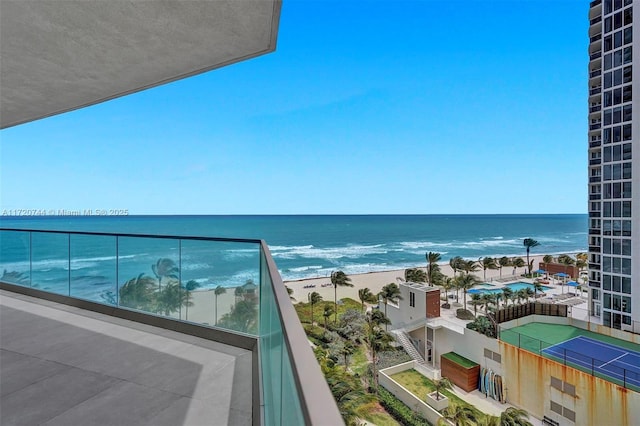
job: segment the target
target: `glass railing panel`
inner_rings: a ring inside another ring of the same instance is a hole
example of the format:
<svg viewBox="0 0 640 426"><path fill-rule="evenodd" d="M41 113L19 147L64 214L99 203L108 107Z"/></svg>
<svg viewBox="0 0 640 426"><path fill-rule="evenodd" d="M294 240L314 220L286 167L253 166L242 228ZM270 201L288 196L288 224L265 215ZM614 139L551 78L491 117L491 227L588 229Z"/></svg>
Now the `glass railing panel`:
<svg viewBox="0 0 640 426"><path fill-rule="evenodd" d="M69 296L69 234L59 233L31 232L31 245L32 249L31 258L31 286L41 290Z"/></svg>
<svg viewBox="0 0 640 426"><path fill-rule="evenodd" d="M267 424L283 424L281 420L282 402L282 372L282 345L283 341L282 330L272 283L264 256L261 256L261 283L262 287L261 302L261 309L260 350L263 381L264 415Z"/></svg>
<svg viewBox="0 0 640 426"><path fill-rule="evenodd" d="M0 231L0 281L25 286L30 286L30 236L29 232L15 231Z"/></svg>
<svg viewBox="0 0 640 426"><path fill-rule="evenodd" d="M180 319L219 327L251 334L258 335L260 290L259 284L260 276L260 249L257 243L190 240L181 240L180 259L179 265L182 288L185 294L185 300L180 311Z"/></svg>
<svg viewBox="0 0 640 426"><path fill-rule="evenodd" d="M117 282L117 252L116 247L117 240L115 236L110 236L75 234L70 234L70 241L70 296L112 305L118 305Z"/></svg>
<svg viewBox="0 0 640 426"><path fill-rule="evenodd" d="M290 353L283 357L283 364L282 368L283 372L282 381L282 399L283 403L282 416L282 424L289 425L303 425L305 422L300 404L291 362L292 355Z"/></svg>
<svg viewBox="0 0 640 426"><path fill-rule="evenodd" d="M160 315L179 318L182 303L180 285L179 254L179 240L175 239L130 237L118 237L117 242L118 274L117 280L118 286L118 304L123 307Z"/></svg>

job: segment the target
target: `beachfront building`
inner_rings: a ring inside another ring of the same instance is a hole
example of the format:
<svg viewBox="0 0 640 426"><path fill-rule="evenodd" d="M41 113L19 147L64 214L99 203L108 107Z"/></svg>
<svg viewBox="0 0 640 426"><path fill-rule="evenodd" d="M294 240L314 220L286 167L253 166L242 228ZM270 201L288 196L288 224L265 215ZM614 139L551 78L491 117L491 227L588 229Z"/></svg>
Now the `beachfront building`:
<svg viewBox="0 0 640 426"><path fill-rule="evenodd" d="M588 118L588 134L589 290L589 309L593 321L613 328L640 332L640 234L637 229L640 222L640 186L637 179L640 174L640 161L633 160L640 155L634 143L640 133L637 102L640 97L639 86L632 83L640 78L640 67L633 65L633 59L640 57L639 44L633 42L639 33L633 20L633 0L595 0L590 3L589 13Z"/></svg>
<svg viewBox="0 0 640 426"><path fill-rule="evenodd" d="M342 419L306 338L265 241L251 240L12 229L0 228L0 260L19 257L0 277L0 379L2 383L0 422L4 424L244 424L248 425L315 424L343 424ZM71 1L1 1L0 8L0 129L11 127L94 104L275 51L281 0L217 1L135 1L93 2ZM249 266L257 279L253 288L243 283L227 290L234 301L226 322L217 313L219 292L209 291L196 295L189 286L187 259L196 252L212 253L234 245L255 254ZM113 265L100 284L112 287L100 297L87 296L73 267L80 253L95 252ZM135 266L148 275L130 276L125 261L159 246L166 248L167 260L160 259L151 273L148 262ZM61 264L68 278L51 287L52 268L38 270L40 264Z"/></svg>
<svg viewBox="0 0 640 426"><path fill-rule="evenodd" d="M587 425L629 425L640 416L640 335L578 319L554 309L535 309L536 314L526 314L511 320L497 314L499 332L497 338L466 328L468 322L455 318L456 303L450 309L442 308L437 317L435 309L429 309L430 300L440 299L439 290L421 284L403 283L399 285L402 299L385 307L392 322L390 330L415 361L394 367L394 373L411 368L432 379L446 377L454 383L457 395L471 403L489 403L499 412L510 406L522 408L538 420L535 424L562 426ZM397 387L385 377L382 382L393 392L400 394ZM554 305L535 303L539 307L550 307Z"/></svg>

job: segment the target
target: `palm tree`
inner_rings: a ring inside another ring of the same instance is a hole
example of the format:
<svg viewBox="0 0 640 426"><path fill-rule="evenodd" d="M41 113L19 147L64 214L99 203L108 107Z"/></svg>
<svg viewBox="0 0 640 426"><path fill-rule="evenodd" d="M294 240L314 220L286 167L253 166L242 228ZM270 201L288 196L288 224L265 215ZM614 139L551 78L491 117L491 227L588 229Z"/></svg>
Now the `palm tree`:
<svg viewBox="0 0 640 426"><path fill-rule="evenodd" d="M294 290L287 286L285 286L287 292L290 298L290 300L295 301L296 299L292 296L294 292Z"/></svg>
<svg viewBox="0 0 640 426"><path fill-rule="evenodd" d="M576 260L575 264L578 269L578 275L580 275L580 272L588 266L588 254L586 253L577 253L576 256Z"/></svg>
<svg viewBox="0 0 640 426"><path fill-rule="evenodd" d="M487 414L484 415L484 416L478 419L476 419L476 426L501 426L501 421L500 417Z"/></svg>
<svg viewBox="0 0 640 426"><path fill-rule="evenodd" d="M172 280L166 284L162 291L159 291L156 296L156 303L157 301L156 311L165 315L168 316L174 312L178 311L185 301L185 294L182 289L177 280Z"/></svg>
<svg viewBox="0 0 640 426"><path fill-rule="evenodd" d="M483 306L484 302L481 295L477 293L473 293L471 297L471 302L470 302L474 308L474 315L477 316L477 306L482 304Z"/></svg>
<svg viewBox="0 0 640 426"><path fill-rule="evenodd" d="M369 288L358 289L358 296L362 306L362 311L363 313L365 309L365 305L364 307L365 302L370 303L374 303L377 299L373 293L371 292Z"/></svg>
<svg viewBox="0 0 640 426"><path fill-rule="evenodd" d="M463 271L468 275L472 272L476 272L480 269L480 265L475 261L472 260L464 261L464 259L460 266Z"/></svg>
<svg viewBox="0 0 640 426"><path fill-rule="evenodd" d="M242 287L244 286L239 286L235 288L234 293L236 303L241 299L245 292L245 289Z"/></svg>
<svg viewBox="0 0 640 426"><path fill-rule="evenodd" d="M574 265L575 264L575 260L568 255L564 254L561 254L557 259L558 263L560 263L564 265L564 273L568 275L570 275L566 272L568 271L568 266ZM562 282L562 289L564 289L564 285L565 281L564 279Z"/></svg>
<svg viewBox="0 0 640 426"><path fill-rule="evenodd" d="M527 265L529 269L528 273L531 275L531 266L532 266L529 260L530 250L532 248L539 246L540 244L539 242L531 238L526 238L523 240L523 244L526 249Z"/></svg>
<svg viewBox="0 0 640 426"><path fill-rule="evenodd" d="M233 305L230 312L222 316L219 323L224 327L236 331L251 333L257 333L258 306L254 299L248 299L246 300L241 300Z"/></svg>
<svg viewBox="0 0 640 426"><path fill-rule="evenodd" d="M568 268L568 266L573 266L576 262L573 258L566 254L562 254L557 259L558 263L560 263L564 265L564 270L565 274L567 274Z"/></svg>
<svg viewBox="0 0 640 426"><path fill-rule="evenodd" d="M521 304L523 299L527 299L527 295L525 290L526 289L522 288L518 290L517 290L515 294L516 297L519 305Z"/></svg>
<svg viewBox="0 0 640 426"><path fill-rule="evenodd" d="M356 352L356 348L350 340L347 340L341 348L339 353L343 356L345 368L345 372L348 368L349 362L349 357Z"/></svg>
<svg viewBox="0 0 640 426"><path fill-rule="evenodd" d="M322 297L319 293L315 292L313 292L309 294L309 301L311 309L311 324L313 327L314 323L313 316L313 311L314 305L322 301Z"/></svg>
<svg viewBox="0 0 640 426"><path fill-rule="evenodd" d="M427 274L428 282L429 286L433 286L433 275L435 271L439 271L439 265L437 264L441 259L441 254L436 252L427 252L425 255L428 264L427 267Z"/></svg>
<svg viewBox="0 0 640 426"><path fill-rule="evenodd" d="M445 299L447 304L449 303L448 296L448 291L452 289L454 286L454 279L450 277L444 276L443 277L440 283L440 284L445 291Z"/></svg>
<svg viewBox="0 0 640 426"><path fill-rule="evenodd" d="M439 425L446 425L448 424L444 419L451 421L454 425L459 426L474 426L476 421L474 413L470 407L461 404L454 401L450 401L448 407L442 411L444 418L441 418L438 422Z"/></svg>
<svg viewBox="0 0 640 426"><path fill-rule="evenodd" d="M483 270L483 278L485 282L486 280L486 270L488 269L492 270L499 269L499 267L496 263L495 259L491 257L483 257L479 258L478 262L481 266Z"/></svg>
<svg viewBox="0 0 640 426"><path fill-rule="evenodd" d="M184 287L186 294L185 300L184 303L186 309L185 314L185 320L188 320L188 308L189 306L193 306L193 302L191 302L191 292L200 287L200 285L197 281L193 280L189 280L185 285Z"/></svg>
<svg viewBox="0 0 640 426"><path fill-rule="evenodd" d="M533 295L534 297L535 295L535 290L529 287L527 287L524 291L525 293L527 302L529 302L529 300ZM534 298L535 301L535 296Z"/></svg>
<svg viewBox="0 0 640 426"><path fill-rule="evenodd" d="M484 292L481 296L482 301L484 305L485 313L489 313L493 308L490 306L493 304L497 306L498 302L497 297L498 296L496 293Z"/></svg>
<svg viewBox="0 0 640 426"><path fill-rule="evenodd" d="M214 324L217 325L218 317L217 310L218 312L218 296L222 294L226 293L226 288L220 285L219 285L215 288L214 292L215 298L215 317Z"/></svg>
<svg viewBox="0 0 640 426"><path fill-rule="evenodd" d="M334 323L338 322L337 321L337 287L342 286L353 287L351 280L343 271L338 270L331 273L331 283L334 287L334 300L335 310Z"/></svg>
<svg viewBox="0 0 640 426"><path fill-rule="evenodd" d="M511 266L511 259L506 256L502 256L498 261L498 265L500 272L500 278L502 278L502 268L505 267Z"/></svg>
<svg viewBox="0 0 640 426"><path fill-rule="evenodd" d="M334 312L334 310L332 306L325 304L324 307L323 315L324 319L324 323L325 331L328 327L328 319Z"/></svg>
<svg viewBox="0 0 640 426"><path fill-rule="evenodd" d="M509 407L501 414L500 419L500 424L507 426L532 426L532 423L528 422L529 415L527 411L523 409L519 409L514 407Z"/></svg>
<svg viewBox="0 0 640 426"><path fill-rule="evenodd" d="M552 255L548 255L548 254L543 256L543 261L545 265L545 269L548 277L549 264L554 262L554 258Z"/></svg>
<svg viewBox="0 0 640 426"><path fill-rule="evenodd" d="M508 306L508 302L511 298L513 295L513 291L512 289L508 287L505 287L501 289L504 297L504 305L505 307Z"/></svg>
<svg viewBox="0 0 640 426"><path fill-rule="evenodd" d="M421 269L417 268L410 268L405 270L404 279L407 282L411 282L420 283L427 282L428 278L426 272Z"/></svg>
<svg viewBox="0 0 640 426"><path fill-rule="evenodd" d="M458 270L461 270L461 266L464 261L464 259L463 258L459 256L455 256L449 260L449 264L452 269L453 269L454 275L455 276Z"/></svg>
<svg viewBox="0 0 640 426"><path fill-rule="evenodd" d="M443 378L437 380L433 380L433 383L435 387L436 399L436 400L440 400L441 395L439 394L444 390L451 390L453 387L453 385L449 379L445 377L441 377Z"/></svg>
<svg viewBox="0 0 640 426"><path fill-rule="evenodd" d="M148 312L155 311L156 295L155 282L153 278L142 273L138 276L129 280L119 288L119 305L126 307L146 311Z"/></svg>
<svg viewBox="0 0 640 426"><path fill-rule="evenodd" d="M385 316L387 316L387 306L389 301L396 303L400 300L402 300L401 293L399 287L394 283L390 283L383 287L381 293L380 291L380 296L383 300L385 304ZM386 325L385 328L386 330Z"/></svg>
<svg viewBox="0 0 640 426"><path fill-rule="evenodd" d="M511 260L511 267L512 265L514 269L513 271L513 275L516 275L517 268L524 267L525 265L525 261L520 257L516 257Z"/></svg>
<svg viewBox="0 0 640 426"><path fill-rule="evenodd" d="M534 290L533 288L534 294L534 299L537 299L537 293L539 290L542 294L543 291L543 287L542 284L538 282L534 282L533 284Z"/></svg>
<svg viewBox="0 0 640 426"><path fill-rule="evenodd" d="M371 352L372 365L375 388L377 389L378 380L377 375L377 363L378 361L377 356L380 352L390 348L390 342L393 341L393 337L388 333L380 328L376 325L370 323L369 331L365 339Z"/></svg>
<svg viewBox="0 0 640 426"><path fill-rule="evenodd" d="M374 326L374 325L379 327L382 325L387 325L391 323L389 319L385 316L383 312L378 309L374 309L366 313L366 320L370 327Z"/></svg>
<svg viewBox="0 0 640 426"><path fill-rule="evenodd" d="M178 279L179 270L176 265L174 261L168 258L159 258L155 265L151 265L152 270L154 274L158 280L159 291L163 290L162 289L162 280L164 277Z"/></svg>
<svg viewBox="0 0 640 426"><path fill-rule="evenodd" d="M466 274L457 278L457 287L463 290L464 310L467 311L467 306L466 301L467 291L480 282L480 280L474 275L470 274Z"/></svg>

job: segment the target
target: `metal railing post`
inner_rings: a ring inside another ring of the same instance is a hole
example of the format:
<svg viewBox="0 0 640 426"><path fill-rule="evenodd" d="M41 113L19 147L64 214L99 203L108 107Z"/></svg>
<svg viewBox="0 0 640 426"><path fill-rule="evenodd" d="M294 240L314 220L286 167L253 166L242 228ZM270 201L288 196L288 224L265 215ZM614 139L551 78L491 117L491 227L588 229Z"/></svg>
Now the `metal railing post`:
<svg viewBox="0 0 640 426"><path fill-rule="evenodd" d="M67 234L68 238L68 296L71 296L71 234L69 233Z"/></svg>
<svg viewBox="0 0 640 426"><path fill-rule="evenodd" d="M119 303L119 236L116 235L116 267L116 273L115 292L115 296L116 306L120 306Z"/></svg>

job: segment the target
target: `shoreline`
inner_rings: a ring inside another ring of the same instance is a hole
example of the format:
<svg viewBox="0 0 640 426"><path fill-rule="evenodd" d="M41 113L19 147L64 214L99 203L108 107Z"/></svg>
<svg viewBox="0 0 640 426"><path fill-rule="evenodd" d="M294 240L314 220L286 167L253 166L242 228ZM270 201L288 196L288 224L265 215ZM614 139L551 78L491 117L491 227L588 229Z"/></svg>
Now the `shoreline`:
<svg viewBox="0 0 640 426"><path fill-rule="evenodd" d="M337 292L337 299L350 298L358 301L358 289L368 288L372 293L376 294L380 292L384 286L390 283L398 283L404 279L404 271L409 268L382 271L374 271L352 274L347 274L354 287L338 287ZM307 278L283 281L285 285L292 290L293 303L306 302L311 292L318 292L323 300L334 300L334 288L330 283L330 277ZM513 267L504 267L501 274L499 270L486 270L486 280L482 269L473 273L483 282L491 283L502 276L504 278L513 276L513 281L517 281L522 278L520 275L526 271L526 267L518 268L515 274L513 274ZM442 274L453 277L453 270L447 262L438 262ZM544 255L534 255L529 257L533 262L533 270L537 269ZM417 267L422 270L426 270L426 265ZM526 256L518 256L523 258L526 262Z"/></svg>
<svg viewBox="0 0 640 426"><path fill-rule="evenodd" d="M336 267L331 270L343 270L349 276L377 273L381 273L393 271L403 271L410 268L417 268L426 269L426 260L421 263L402 266L389 266L390 269L385 269L347 273L348 267L342 268ZM574 256L579 253L586 253L589 251L586 249L573 251L547 252L540 254L530 254L530 259L535 258L541 258L546 255L550 255L554 257L564 254ZM330 274L324 275L313 275L297 278L285 278L283 272L280 273L284 282L296 282L314 279L330 279ZM505 255L503 254L496 255L488 254L487 257L493 257L494 259L498 259L504 256L510 258L521 257L526 261L526 255L518 254ZM438 262L439 266L448 265L448 260L443 262ZM475 258L469 257L463 257L464 260L476 260Z"/></svg>

